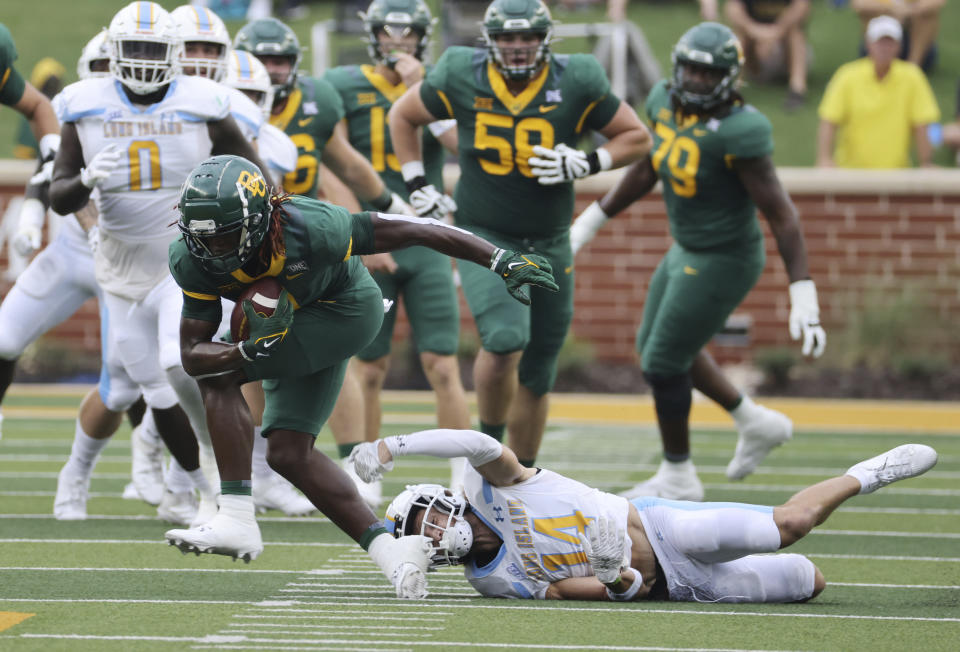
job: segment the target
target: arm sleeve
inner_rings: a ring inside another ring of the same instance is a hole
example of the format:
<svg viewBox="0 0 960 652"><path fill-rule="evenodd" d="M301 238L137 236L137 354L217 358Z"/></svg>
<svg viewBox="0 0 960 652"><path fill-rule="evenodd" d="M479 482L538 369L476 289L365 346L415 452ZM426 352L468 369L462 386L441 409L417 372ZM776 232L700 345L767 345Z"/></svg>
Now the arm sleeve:
<svg viewBox="0 0 960 652"><path fill-rule="evenodd" d="M939 122L941 115L937 102L930 85L923 73L917 68L916 73L911 105L911 126L917 126Z"/></svg>
<svg viewBox="0 0 960 652"><path fill-rule="evenodd" d="M470 430L434 429L403 435L388 437L383 440L394 458L404 455L426 455L443 458L466 457L472 467L478 467L498 459L502 453L502 444L486 434Z"/></svg>

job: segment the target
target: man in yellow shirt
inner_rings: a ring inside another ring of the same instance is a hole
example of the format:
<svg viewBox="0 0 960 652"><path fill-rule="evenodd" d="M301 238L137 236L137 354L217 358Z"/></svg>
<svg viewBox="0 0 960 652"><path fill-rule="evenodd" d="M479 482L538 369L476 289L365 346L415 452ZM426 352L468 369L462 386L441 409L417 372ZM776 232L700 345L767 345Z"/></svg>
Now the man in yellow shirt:
<svg viewBox="0 0 960 652"><path fill-rule="evenodd" d="M875 168L908 168L911 135L916 144L917 161L920 166L931 166L933 149L927 135L927 126L940 120L940 112L928 81L917 65L896 59L902 37L902 27L893 17L879 16L870 21L866 34L868 56L840 66L828 85L819 108L820 123L818 133L817 165L824 167Z"/></svg>

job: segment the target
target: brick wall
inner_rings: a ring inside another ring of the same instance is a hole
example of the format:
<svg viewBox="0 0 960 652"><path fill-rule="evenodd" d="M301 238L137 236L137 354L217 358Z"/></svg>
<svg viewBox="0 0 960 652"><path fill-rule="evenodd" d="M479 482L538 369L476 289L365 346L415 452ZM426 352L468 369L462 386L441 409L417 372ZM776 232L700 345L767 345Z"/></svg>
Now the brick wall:
<svg viewBox="0 0 960 652"><path fill-rule="evenodd" d="M879 292L909 287L943 319L960 319L960 170L868 172L782 169L781 178L799 208L810 257L812 275L818 286L823 320L829 336L841 333L850 314ZM622 362L632 360L635 330L639 323L648 280L670 242L663 205L658 194L653 194L607 224L577 259L577 295L573 331L577 337L591 342L599 359ZM724 362L748 360L756 348L791 345L787 331L789 306L786 273L764 220L768 261L762 278L735 314L750 321L748 345L712 345L713 353ZM77 346L98 347L98 324L95 304L91 303L49 335ZM577 201L578 212L608 189L618 175L612 172L579 183ZM12 173L0 164L0 212L4 211L9 197L17 193L23 172ZM465 302L461 301L464 330L475 332ZM945 344L952 347L951 354L960 353L960 336ZM399 320L397 337L407 334L405 319ZM0 289L5 293L10 283L2 282ZM6 267L5 247L0 266Z"/></svg>

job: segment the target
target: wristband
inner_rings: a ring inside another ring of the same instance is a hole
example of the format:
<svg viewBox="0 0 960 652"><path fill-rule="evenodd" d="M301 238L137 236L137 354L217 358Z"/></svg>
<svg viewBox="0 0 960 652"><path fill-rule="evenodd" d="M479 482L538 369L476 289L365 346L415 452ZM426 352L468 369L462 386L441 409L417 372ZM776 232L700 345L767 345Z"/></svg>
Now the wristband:
<svg viewBox="0 0 960 652"><path fill-rule="evenodd" d="M385 186L383 192L377 197L369 200L369 203L379 212L385 212L391 205L393 201L393 195L389 188Z"/></svg>
<svg viewBox="0 0 960 652"><path fill-rule="evenodd" d="M428 183L425 176L418 176L404 182L408 193L412 193L417 190L421 189L428 185Z"/></svg>
<svg viewBox="0 0 960 652"><path fill-rule="evenodd" d="M634 579L630 587L625 591L621 593L615 593L607 585L607 596L613 601L630 601L636 596L643 584L641 572L631 567L627 569L634 573Z"/></svg>
<svg viewBox="0 0 960 652"><path fill-rule="evenodd" d="M501 248L497 248L493 253L491 257L491 262L490 269L495 272L497 271L496 268L504 254L506 253L506 250Z"/></svg>
<svg viewBox="0 0 960 652"><path fill-rule="evenodd" d="M245 350L244 346L243 346L245 342L241 342L237 345L239 350L240 354L245 361L249 362L253 362L254 358L250 357Z"/></svg>
<svg viewBox="0 0 960 652"><path fill-rule="evenodd" d="M405 182L409 182L418 177L425 177L425 170L422 161L411 161L401 166L401 175Z"/></svg>
<svg viewBox="0 0 960 652"><path fill-rule="evenodd" d="M601 171L609 170L612 166L612 157L608 151L601 147L587 155L587 161L590 167L590 175L595 174Z"/></svg>

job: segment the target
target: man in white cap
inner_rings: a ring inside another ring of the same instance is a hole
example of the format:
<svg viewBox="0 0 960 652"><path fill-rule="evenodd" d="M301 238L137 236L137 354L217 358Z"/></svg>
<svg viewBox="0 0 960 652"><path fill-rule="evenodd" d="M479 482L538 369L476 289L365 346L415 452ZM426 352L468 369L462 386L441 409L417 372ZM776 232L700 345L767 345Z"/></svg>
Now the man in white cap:
<svg viewBox="0 0 960 652"><path fill-rule="evenodd" d="M860 19L865 32L871 20L879 16L886 15L894 18L905 28L898 56L919 66L928 73L936 61L937 56L936 39L938 34L940 13L947 0L852 0L851 6Z"/></svg>
<svg viewBox="0 0 960 652"><path fill-rule="evenodd" d="M829 82L819 108L820 123L818 134L817 166L826 167L875 168L901 168L910 166L910 139L916 142L916 159L919 166L930 166L933 152L927 133L928 126L939 121L940 112L930 85L920 68L915 64L897 59L903 34L900 22L889 16L878 16L869 22L865 35L867 56L841 66Z"/></svg>

